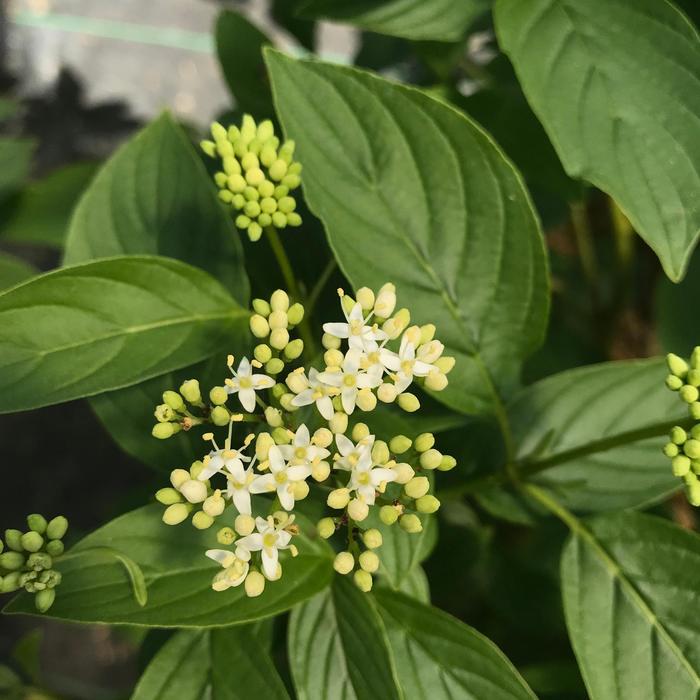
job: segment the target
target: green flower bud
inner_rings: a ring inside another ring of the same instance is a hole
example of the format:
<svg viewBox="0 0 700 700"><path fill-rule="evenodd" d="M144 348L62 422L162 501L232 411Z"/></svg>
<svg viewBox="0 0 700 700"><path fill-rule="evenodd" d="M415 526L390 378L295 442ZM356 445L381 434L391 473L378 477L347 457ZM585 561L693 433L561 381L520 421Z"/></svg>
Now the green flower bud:
<svg viewBox="0 0 700 700"><path fill-rule="evenodd" d="M436 368L444 374L447 375L454 367L456 361L454 357L444 356L439 358L433 363Z"/></svg>
<svg viewBox="0 0 700 700"><path fill-rule="evenodd" d="M279 400L287 391L287 387L282 383L278 383L273 386L272 391L274 397Z"/></svg>
<svg viewBox="0 0 700 700"><path fill-rule="evenodd" d="M217 533L216 538L218 543L225 546L229 546L234 542L236 538L236 534L231 527L222 527Z"/></svg>
<svg viewBox="0 0 700 700"><path fill-rule="evenodd" d="M270 332L270 326L266 318L259 314L253 314L251 317L249 322L251 331L254 336L258 338L266 338Z"/></svg>
<svg viewBox="0 0 700 700"><path fill-rule="evenodd" d="M425 452L433 447L435 443L435 436L431 433L422 433L415 439L414 444L415 449L419 452Z"/></svg>
<svg viewBox="0 0 700 700"><path fill-rule="evenodd" d="M286 196L281 198L278 202L278 208L281 213L288 214L293 212L296 207L296 202L294 198L290 196Z"/></svg>
<svg viewBox="0 0 700 700"><path fill-rule="evenodd" d="M49 571L45 571L42 575L43 581L46 585L48 589L52 589L61 584L62 578L62 574L54 569Z"/></svg>
<svg viewBox="0 0 700 700"><path fill-rule="evenodd" d="M284 160L278 159L271 164L268 169L269 175L272 180L277 181L281 181L286 174L287 173L288 165Z"/></svg>
<svg viewBox="0 0 700 700"><path fill-rule="evenodd" d="M443 455L442 459L437 468L441 471L448 471L454 468L457 463L455 458L451 456L447 455Z"/></svg>
<svg viewBox="0 0 700 700"><path fill-rule="evenodd" d="M0 577L0 593L12 593L22 587L20 580L21 575L20 572L15 571L9 573L3 577Z"/></svg>
<svg viewBox="0 0 700 700"><path fill-rule="evenodd" d="M312 464L311 470L311 474L314 480L318 482L322 482L326 480L330 474L331 469L330 464L326 461L319 461Z"/></svg>
<svg viewBox="0 0 700 700"><path fill-rule="evenodd" d="M35 606L38 612L43 613L47 612L53 604L55 599L56 594L54 589L47 589L45 590L40 590L35 597Z"/></svg>
<svg viewBox="0 0 700 700"><path fill-rule="evenodd" d="M280 373L284 368L284 363L281 359L277 358L272 358L266 363L265 368L266 372L271 375L276 375Z"/></svg>
<svg viewBox="0 0 700 700"><path fill-rule="evenodd" d="M417 499L427 494L430 488L430 483L427 477L421 476L412 478L404 487L404 490L407 496L411 498Z"/></svg>
<svg viewBox="0 0 700 700"><path fill-rule="evenodd" d="M389 446L392 453L396 455L400 455L404 453L410 449L412 445L412 441L408 437L404 435L398 435L391 439Z"/></svg>
<svg viewBox="0 0 700 700"><path fill-rule="evenodd" d="M339 349L341 345L341 339L338 338L327 333L322 334L322 344L324 348L329 349Z"/></svg>
<svg viewBox="0 0 700 700"><path fill-rule="evenodd" d="M278 289L273 292L270 299L270 306L273 311L283 311L285 312L289 309L290 303L289 297L284 290Z"/></svg>
<svg viewBox="0 0 700 700"><path fill-rule="evenodd" d="M408 413L413 413L420 408L420 402L417 396L408 392L404 392L403 394L399 394L398 400L399 407Z"/></svg>
<svg viewBox="0 0 700 700"><path fill-rule="evenodd" d="M264 576L259 571L252 570L248 574L245 580L244 586L247 597L258 597L263 593L266 581Z"/></svg>
<svg viewBox="0 0 700 700"><path fill-rule="evenodd" d="M373 528L364 532L362 536L365 546L369 549L375 549L380 548L383 542L383 538L381 532L377 529Z"/></svg>
<svg viewBox="0 0 700 700"><path fill-rule="evenodd" d="M686 384L679 389L679 394L682 400L689 404L697 402L700 397L700 393L697 387L692 386L688 384Z"/></svg>
<svg viewBox="0 0 700 700"><path fill-rule="evenodd" d="M188 516L192 509L192 506L188 503L177 503L169 506L164 512L162 518L163 522L168 525L177 525L184 521Z"/></svg>
<svg viewBox="0 0 700 700"><path fill-rule="evenodd" d="M357 422L352 430L351 436L354 442L358 442L365 439L370 435L370 431L368 425L362 422Z"/></svg>
<svg viewBox="0 0 700 700"><path fill-rule="evenodd" d="M42 515L38 514L32 514L27 516L27 522L29 529L43 535L45 532L48 524L46 520Z"/></svg>
<svg viewBox="0 0 700 700"><path fill-rule="evenodd" d="M19 552L13 551L8 551L0 554L0 568L10 571L15 571L20 569L24 566L25 560L24 555Z"/></svg>
<svg viewBox="0 0 700 700"><path fill-rule="evenodd" d="M359 555L358 559L361 569L369 573L375 573L379 567L379 558L375 552L368 550Z"/></svg>
<svg viewBox="0 0 700 700"><path fill-rule="evenodd" d="M21 542L23 549L28 552L38 552L42 547L44 543L44 539L38 532L29 532L22 535Z"/></svg>
<svg viewBox="0 0 700 700"><path fill-rule="evenodd" d="M173 505L171 504L182 502L182 498L179 492L173 488L168 487L166 488L161 488L156 492L155 497L157 501L164 505Z"/></svg>
<svg viewBox="0 0 700 700"><path fill-rule="evenodd" d="M163 402L168 406L174 411L178 413L184 412L186 408L185 404L180 394L174 391L165 391L163 394Z"/></svg>
<svg viewBox="0 0 700 700"><path fill-rule="evenodd" d="M340 574L345 575L351 572L354 567L354 557L349 551L345 551L337 554L333 564L335 570Z"/></svg>
<svg viewBox="0 0 700 700"><path fill-rule="evenodd" d="M294 339L285 346L284 351L284 355L288 360L292 361L300 357L303 351L304 347L303 340L299 339Z"/></svg>
<svg viewBox="0 0 700 700"><path fill-rule="evenodd" d="M372 458L375 464L382 465L389 461L390 457L389 448L386 442L380 440L376 440L372 448L371 453Z"/></svg>
<svg viewBox="0 0 700 700"><path fill-rule="evenodd" d="M63 516L56 516L47 524L46 535L49 540L61 540L65 535L68 528L68 520Z"/></svg>
<svg viewBox="0 0 700 700"><path fill-rule="evenodd" d="M441 505L439 500L434 495L427 494L417 499L415 504L417 512L428 514L436 512Z"/></svg>
<svg viewBox="0 0 700 700"><path fill-rule="evenodd" d="M336 529L334 519L327 517L320 520L317 524L317 529L319 536L324 539L328 539L335 533Z"/></svg>
<svg viewBox="0 0 700 700"><path fill-rule="evenodd" d="M216 386L211 389L209 393L209 398L211 403L216 406L220 406L224 405L227 401L228 397L228 393L225 387L221 386Z"/></svg>
<svg viewBox="0 0 700 700"><path fill-rule="evenodd" d="M210 417L213 424L217 426L225 426L229 424L230 420L230 413L226 407L220 406L216 406L211 410Z"/></svg>
<svg viewBox="0 0 700 700"><path fill-rule="evenodd" d="M678 445L682 445L687 439L687 434L685 430L679 426L675 426L670 432L670 438L672 442Z"/></svg>
<svg viewBox="0 0 700 700"><path fill-rule="evenodd" d="M280 426L273 429L272 436L276 444L280 445L289 444L291 441L290 432L285 428Z"/></svg>
<svg viewBox="0 0 700 700"><path fill-rule="evenodd" d="M216 145L214 142L207 140L202 140L200 143L200 147L204 153L210 157L216 157Z"/></svg>
<svg viewBox="0 0 700 700"><path fill-rule="evenodd" d="M270 305L267 301L262 299L257 298L252 300L252 306L256 313L260 314L261 316L266 317L270 315L271 311Z"/></svg>
<svg viewBox="0 0 700 700"><path fill-rule="evenodd" d="M683 445L683 450L687 456L693 459L700 459L700 441L692 439L690 439Z"/></svg>
<svg viewBox="0 0 700 700"><path fill-rule="evenodd" d="M280 403L283 409L288 412L295 412L299 408L291 403L295 397L295 395L291 393L287 393L280 397Z"/></svg>
<svg viewBox="0 0 700 700"><path fill-rule="evenodd" d="M157 421L161 423L166 423L171 421L177 419L177 414L171 407L166 404L157 405L154 411L154 417L156 417Z"/></svg>
<svg viewBox="0 0 700 700"><path fill-rule="evenodd" d="M22 552L23 548L21 542L22 532L18 530L14 529L5 529L5 541L7 545L10 549L18 552Z"/></svg>
<svg viewBox="0 0 700 700"><path fill-rule="evenodd" d="M289 332L285 329L281 328L277 328L271 332L269 342L270 346L275 349L280 350L284 350L290 339Z"/></svg>
<svg viewBox="0 0 700 700"><path fill-rule="evenodd" d="M379 515L382 522L387 525L391 525L396 522L400 514L398 509L394 506L389 505L385 505L380 508Z"/></svg>
<svg viewBox="0 0 700 700"><path fill-rule="evenodd" d="M296 212L291 212L287 214L287 224L292 227L299 227L302 223L302 219L300 215Z"/></svg>
<svg viewBox="0 0 700 700"><path fill-rule="evenodd" d="M263 364L265 364L271 360L272 356L272 352L269 346L265 344L260 344L255 347L254 352L254 356L256 360Z"/></svg>
<svg viewBox="0 0 700 700"><path fill-rule="evenodd" d="M47 543L46 548L46 552L51 556L55 558L60 556L64 551L64 545L62 541L58 540L52 540Z"/></svg>
<svg viewBox="0 0 700 700"><path fill-rule="evenodd" d="M418 516L414 514L404 514L399 519L399 524L402 529L408 533L413 534L421 532L423 528L420 520Z"/></svg>
<svg viewBox="0 0 700 700"><path fill-rule="evenodd" d="M176 432L180 432L174 428L179 424L168 422L160 422L155 425L152 429L152 436L158 439L167 439L173 436Z"/></svg>
<svg viewBox="0 0 700 700"><path fill-rule="evenodd" d="M345 488L339 488L330 492L327 498L327 503L329 507L336 509L342 509L346 507L350 499L349 489Z"/></svg>
<svg viewBox="0 0 700 700"><path fill-rule="evenodd" d="M252 516L244 514L239 514L236 518L234 524L235 531L242 536L248 536L255 530L255 521Z"/></svg>
<svg viewBox="0 0 700 700"><path fill-rule="evenodd" d="M303 320L304 316L305 310L302 304L298 302L291 305L287 313L288 321L291 326L296 326Z"/></svg>
<svg viewBox="0 0 700 700"><path fill-rule="evenodd" d="M442 463L443 455L438 450L431 448L420 455L420 464L422 468L430 470L435 469Z"/></svg>
<svg viewBox="0 0 700 700"><path fill-rule="evenodd" d="M4 549L4 544L2 540L0 540L0 553L2 553Z"/></svg>
<svg viewBox="0 0 700 700"><path fill-rule="evenodd" d="M689 368L685 360L670 352L666 357L668 367L671 373L684 379Z"/></svg>
<svg viewBox="0 0 700 700"><path fill-rule="evenodd" d="M362 592L367 593L372 589L373 580L371 574L364 570L360 569L355 572L353 578L355 584ZM370 552L365 554L371 554Z"/></svg>
<svg viewBox="0 0 700 700"><path fill-rule="evenodd" d="M689 405L689 413L691 417L695 420L700 420L700 402L695 402Z"/></svg>
<svg viewBox="0 0 700 700"><path fill-rule="evenodd" d="M196 529L203 530L207 529L212 526L214 522L214 518L205 512L203 511L198 511L193 515L192 520L192 524Z"/></svg>
<svg viewBox="0 0 700 700"><path fill-rule="evenodd" d="M207 496L207 487L203 482L196 479L189 479L182 484L179 489L180 492L189 503L195 504L203 502Z"/></svg>
<svg viewBox="0 0 700 700"><path fill-rule="evenodd" d="M255 454L259 461L264 461L268 459L270 449L275 443L271 435L267 432L260 432L257 437L255 447Z"/></svg>
<svg viewBox="0 0 700 700"><path fill-rule="evenodd" d="M679 454L679 449L678 445L674 444L673 442L669 442L664 446L663 451L665 455L669 458L673 458Z"/></svg>
<svg viewBox="0 0 700 700"><path fill-rule="evenodd" d="M180 393L190 404L199 404L201 401L201 395L199 383L195 378L184 382L180 388Z"/></svg>
<svg viewBox="0 0 700 700"><path fill-rule="evenodd" d="M336 412L330 420L329 423L329 428L333 433L338 434L343 434L346 432L348 424L348 418L347 414L340 412Z"/></svg>
<svg viewBox="0 0 700 700"><path fill-rule="evenodd" d="M288 325L288 321L287 312L280 310L275 310L270 314L269 319L269 325L272 330L279 329L287 329L289 324Z"/></svg>
<svg viewBox="0 0 700 700"><path fill-rule="evenodd" d="M687 456L683 455L678 455L672 459L672 469L675 476L682 477L690 471L691 465L691 460Z"/></svg>
<svg viewBox="0 0 700 700"><path fill-rule="evenodd" d="M29 555L26 564L27 568L38 572L50 569L53 565L53 561L51 556L44 552L36 552Z"/></svg>
<svg viewBox="0 0 700 700"><path fill-rule="evenodd" d="M690 369L687 375L686 382L690 385L697 387L700 387L700 369Z"/></svg>
<svg viewBox="0 0 700 700"><path fill-rule="evenodd" d="M347 506L348 517L355 521L360 522L364 521L368 517L369 511L369 506L362 500L357 498L350 500Z"/></svg>

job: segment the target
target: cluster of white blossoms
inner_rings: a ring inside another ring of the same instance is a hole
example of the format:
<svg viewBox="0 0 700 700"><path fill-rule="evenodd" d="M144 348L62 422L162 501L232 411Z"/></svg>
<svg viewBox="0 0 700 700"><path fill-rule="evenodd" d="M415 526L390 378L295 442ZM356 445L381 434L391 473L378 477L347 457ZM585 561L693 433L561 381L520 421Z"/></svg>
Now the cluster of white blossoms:
<svg viewBox="0 0 700 700"><path fill-rule="evenodd" d="M229 427L222 447L211 432L202 437L212 445L207 454L188 469L174 469L170 487L159 490L155 498L166 506L163 521L173 526L190 518L194 528L210 529L219 518L227 522L215 535L222 548L208 549L205 554L222 566L211 584L217 592L243 584L248 596L262 595L267 581L277 581L282 575L281 551L295 557L298 551L292 539L301 532L294 513L314 485L323 490L329 513L304 535L332 538L339 544L334 568L343 575L354 571L355 584L364 591L370 590L380 562L376 552L383 540L379 529L364 526L374 508L384 525L396 523L408 534L422 531L421 515L435 512L441 504L431 493L431 471L452 469L457 462L434 448L434 436L425 432L413 440L400 434L387 442L377 439L365 422L358 422L349 430L349 417L356 408L369 413L379 401L396 402L405 410L418 410L418 397L406 391L416 380L433 390L443 389L455 360L443 356L443 345L434 338L435 326L409 327L410 315L405 308L394 314L397 299L393 285L387 283L376 295L366 287L357 292L357 301L340 292L345 321L324 324L325 370L292 368L283 384L262 371L274 359L275 375L287 364L299 360L303 344L290 353L284 350L294 343L288 333L303 316L303 308L278 289L268 301L256 299L250 325L253 336L262 341L279 331L274 341L257 346L254 360L227 358L232 377L210 391L208 403L192 391L194 379L182 385L181 392L167 392L155 415L166 414L158 425L177 423L169 434L206 422ZM234 430L253 427L234 444ZM189 399L196 399L199 405L187 406ZM303 411L304 423L296 419ZM190 398L182 397L183 387Z"/></svg>

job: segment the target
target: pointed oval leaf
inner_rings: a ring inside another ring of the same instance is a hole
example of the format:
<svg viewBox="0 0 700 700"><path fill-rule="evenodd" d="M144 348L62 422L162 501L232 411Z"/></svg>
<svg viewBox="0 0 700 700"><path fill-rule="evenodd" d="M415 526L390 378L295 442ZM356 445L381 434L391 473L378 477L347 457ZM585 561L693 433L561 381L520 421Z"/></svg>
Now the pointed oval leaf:
<svg viewBox="0 0 700 700"><path fill-rule="evenodd" d="M436 397L463 412L491 412L499 402L497 391L512 384L519 370L519 362L541 343L548 312L548 274L541 232L529 198L519 175L491 139L462 113L417 90L383 80L367 72L314 61L297 61L273 51L266 51L276 107L287 134L297 141L308 204L323 222L341 268L355 288L365 285L376 288L389 280L396 283L400 302L410 307L415 322L436 324L447 354L458 357L448 388Z"/></svg>
<svg viewBox="0 0 700 700"><path fill-rule="evenodd" d="M24 410L66 401L129 385L203 359L228 339L233 339L247 321L248 312L240 307L219 283L201 270L171 259L145 256L126 256L64 268L40 276L0 294L0 413Z"/></svg>
<svg viewBox="0 0 700 700"><path fill-rule="evenodd" d="M700 625L697 614L697 585L700 568L700 537L660 518L634 513L623 513L598 518L573 533L564 551L561 567L564 605L567 626L591 700L607 700L611 698L644 698L650 700L695 700L700 692Z"/></svg>
<svg viewBox="0 0 700 700"><path fill-rule="evenodd" d="M528 100L544 125L569 175L587 180L613 197L641 235L655 251L670 279L681 279L700 232L700 111L700 39L694 26L670 2L655 0L497 0L495 12L496 28L500 44L513 62Z"/></svg>
<svg viewBox="0 0 700 700"><path fill-rule="evenodd" d="M38 274L40 272L31 265L20 258L14 256L6 253L0 253L0 290L7 289Z"/></svg>

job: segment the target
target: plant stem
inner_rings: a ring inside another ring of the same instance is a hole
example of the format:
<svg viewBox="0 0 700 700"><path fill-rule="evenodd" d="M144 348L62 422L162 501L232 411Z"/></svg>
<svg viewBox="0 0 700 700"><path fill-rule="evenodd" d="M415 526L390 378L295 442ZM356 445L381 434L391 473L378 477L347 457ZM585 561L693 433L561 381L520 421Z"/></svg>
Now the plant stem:
<svg viewBox="0 0 700 700"><path fill-rule="evenodd" d="M333 273L337 267L337 263L334 257L331 257L308 297L305 309L308 316L312 314L319 297Z"/></svg>
<svg viewBox="0 0 700 700"><path fill-rule="evenodd" d="M589 223L587 214L585 200L570 203L570 212L572 225L575 235L582 267L587 280L590 286L592 295L595 303L597 300L597 288L598 266L592 234Z"/></svg>
<svg viewBox="0 0 700 700"><path fill-rule="evenodd" d="M265 229L271 247L279 266L288 289L293 298L299 301L306 307L306 300L302 293L295 276L290 262L276 229L271 226ZM314 357L316 353L316 348L314 339L310 328L308 315L306 312L299 325L299 330L303 340L305 352L308 357Z"/></svg>

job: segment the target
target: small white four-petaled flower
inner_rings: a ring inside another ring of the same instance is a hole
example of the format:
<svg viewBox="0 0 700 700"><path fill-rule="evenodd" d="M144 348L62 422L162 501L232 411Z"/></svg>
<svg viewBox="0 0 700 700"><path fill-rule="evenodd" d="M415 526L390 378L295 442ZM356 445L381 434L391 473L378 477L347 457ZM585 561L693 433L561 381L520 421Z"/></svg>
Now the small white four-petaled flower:
<svg viewBox="0 0 700 700"><path fill-rule="evenodd" d="M234 378L228 378L226 381L227 392L232 395L237 393L242 406L249 413L254 411L256 402L255 392L258 391L271 388L275 384L275 380L268 376L263 374L252 374L252 366L248 359L244 357L239 364L238 368L235 372L232 366L233 358L229 358L229 366Z"/></svg>

